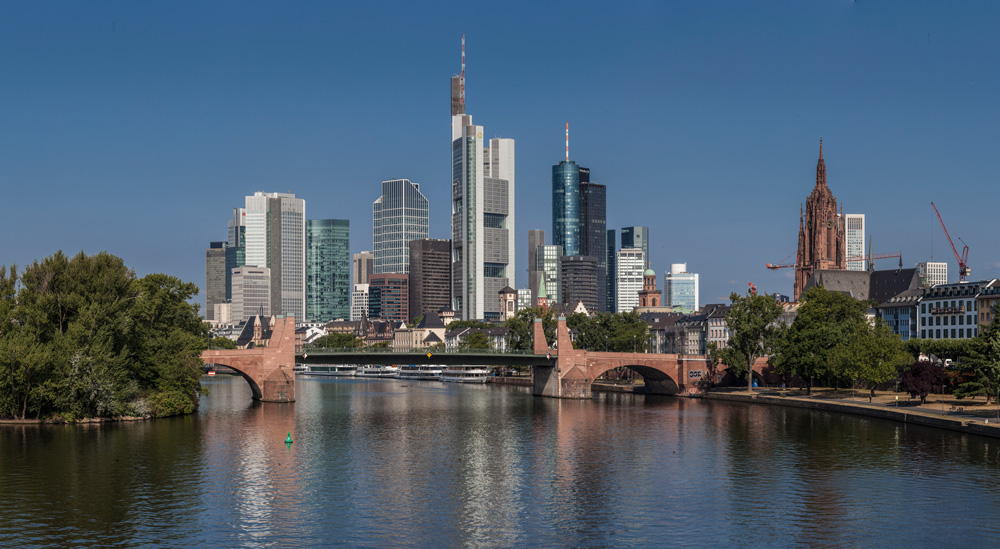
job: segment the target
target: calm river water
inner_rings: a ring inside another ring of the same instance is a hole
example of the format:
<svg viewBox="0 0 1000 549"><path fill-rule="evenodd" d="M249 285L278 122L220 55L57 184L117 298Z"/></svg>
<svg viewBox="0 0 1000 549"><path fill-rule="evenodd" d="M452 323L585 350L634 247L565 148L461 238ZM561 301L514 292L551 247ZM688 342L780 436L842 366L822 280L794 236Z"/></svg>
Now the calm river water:
<svg viewBox="0 0 1000 549"><path fill-rule="evenodd" d="M93 426L0 426L0 546L217 546L502 547L741 546L996 547L1000 543L1000 441L880 420L791 409L639 395L605 395L586 402L535 398L520 388L377 380L299 379L296 404L253 404L247 383L238 377L203 378L211 390L196 416L146 422ZM290 431L295 443L283 443Z"/></svg>

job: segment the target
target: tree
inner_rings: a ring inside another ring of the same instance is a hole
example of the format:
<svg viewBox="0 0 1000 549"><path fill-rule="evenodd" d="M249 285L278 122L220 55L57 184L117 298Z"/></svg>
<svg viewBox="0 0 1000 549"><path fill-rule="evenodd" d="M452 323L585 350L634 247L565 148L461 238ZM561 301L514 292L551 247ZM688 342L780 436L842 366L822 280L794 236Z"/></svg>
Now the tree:
<svg viewBox="0 0 1000 549"><path fill-rule="evenodd" d="M870 390L869 401L875 396L875 389L877 385L887 382L895 377L900 368L912 362L912 358L905 348L899 336L893 332L880 318L873 325L865 321L854 329L854 336L844 345L840 345L832 356L837 370L844 372L848 375L867 384Z"/></svg>
<svg viewBox="0 0 1000 549"><path fill-rule="evenodd" d="M487 350L491 348L490 339L483 331L476 331L463 337L462 339L461 348L469 350Z"/></svg>
<svg viewBox="0 0 1000 549"><path fill-rule="evenodd" d="M599 313L591 317L580 313L573 314L567 320L567 328L577 330L574 347L594 351L625 352L646 352L649 334L648 326L638 313L632 312L625 313Z"/></svg>
<svg viewBox="0 0 1000 549"><path fill-rule="evenodd" d="M807 392L811 392L812 383L816 377L843 378L852 375L843 368L845 361L834 361L834 354L849 352L839 348L850 342L867 323L866 314L869 303L855 299L841 292L831 292L820 286L814 286L801 295L802 303L791 326L784 334L772 360L775 367L779 372L798 376L807 381Z"/></svg>
<svg viewBox="0 0 1000 549"><path fill-rule="evenodd" d="M777 322L783 311L774 298L760 294L753 294L749 292L744 297L734 292L730 296L732 305L726 316L726 321L730 331L730 337L726 347L721 349L713 348L710 360L725 364L735 376L746 372L748 379L748 390L752 392L752 367L756 360L770 353L783 328Z"/></svg>
<svg viewBox="0 0 1000 549"><path fill-rule="evenodd" d="M357 337L352 334L338 333L332 333L316 339L312 345L321 348L357 348L361 343Z"/></svg>
<svg viewBox="0 0 1000 549"><path fill-rule="evenodd" d="M502 324L508 328L507 348L513 350L530 351L534 349L534 318L541 318L548 345L552 345L555 341L556 337L557 320L552 310L547 308L534 307L522 309ZM447 327L451 330L454 325L454 322Z"/></svg>
<svg viewBox="0 0 1000 549"><path fill-rule="evenodd" d="M225 337L213 337L209 342L208 349L236 349L237 345L235 341L229 338Z"/></svg>
<svg viewBox="0 0 1000 549"><path fill-rule="evenodd" d="M488 322L477 320L455 320L448 324L448 330L463 328L480 329L487 329L496 327L496 325Z"/></svg>
<svg viewBox="0 0 1000 549"><path fill-rule="evenodd" d="M973 379L959 385L954 393L960 398L982 394L987 397L987 404L1000 388L1000 322L995 320L982 329L977 337L969 341L969 352L967 358L959 364L960 371Z"/></svg>
<svg viewBox="0 0 1000 549"><path fill-rule="evenodd" d="M900 379L900 388L908 393L913 397L919 397L921 405L925 403L927 397L932 390L942 387L947 381L947 376L943 369L940 365L927 361L917 361L912 364L909 369L903 372Z"/></svg>

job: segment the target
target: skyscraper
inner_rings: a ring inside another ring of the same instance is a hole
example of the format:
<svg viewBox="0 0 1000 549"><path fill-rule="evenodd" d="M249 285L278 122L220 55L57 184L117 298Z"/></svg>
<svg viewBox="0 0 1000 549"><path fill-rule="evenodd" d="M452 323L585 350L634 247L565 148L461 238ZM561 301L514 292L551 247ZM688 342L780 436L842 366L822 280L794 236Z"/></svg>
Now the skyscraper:
<svg viewBox="0 0 1000 549"><path fill-rule="evenodd" d="M245 208L234 208L233 213L233 218L228 221L228 241L225 254L226 258L225 287L226 297L227 301L232 299L232 270L238 267L245 265L245 240L246 236L245 215Z"/></svg>
<svg viewBox="0 0 1000 549"><path fill-rule="evenodd" d="M846 257L852 257L861 256L865 254L865 214L845 214L844 219L846 231ZM866 270L866 262L863 260L855 260L853 261L847 261L847 270L860 271Z"/></svg>
<svg viewBox="0 0 1000 549"><path fill-rule="evenodd" d="M411 319L426 314L435 314L442 308L450 307L451 295L450 283L451 279L450 270L451 244L449 240L432 239L410 240L409 247L409 312Z"/></svg>
<svg viewBox="0 0 1000 549"><path fill-rule="evenodd" d="M581 218L581 228L580 232L581 244L580 254L586 256L592 256L596 259L597 299L597 306L596 311L611 311L613 307L609 308L607 294L609 264L606 251L607 247L606 210L606 186L595 182L591 182L589 169L580 167Z"/></svg>
<svg viewBox="0 0 1000 549"><path fill-rule="evenodd" d="M419 184L413 183L406 179L382 181L382 194L373 204L374 273L409 273L409 241L428 238L429 224L429 210L427 198L419 191Z"/></svg>
<svg viewBox="0 0 1000 549"><path fill-rule="evenodd" d="M371 274L374 274L374 254L369 251L364 251L353 254L352 265L352 284L368 284Z"/></svg>
<svg viewBox="0 0 1000 549"><path fill-rule="evenodd" d="M844 219L842 215L838 215L837 200L827 185L825 161L823 157L822 140L820 140L820 148L816 171L816 183L807 200L804 213L800 207L800 229L798 239L797 260L795 269L794 300L797 301L806 284L815 270L844 270L846 266L846 257Z"/></svg>
<svg viewBox="0 0 1000 549"><path fill-rule="evenodd" d="M681 307L692 312L697 311L699 307L699 274L687 272L687 264L683 263L671 264L671 271L665 275L664 297L666 301L665 305L673 307Z"/></svg>
<svg viewBox="0 0 1000 549"><path fill-rule="evenodd" d="M358 321L364 316L369 316L369 283L354 284L352 293L350 321Z"/></svg>
<svg viewBox="0 0 1000 549"><path fill-rule="evenodd" d="M639 303L639 293L643 288L643 275L645 268L645 255L641 248L622 248L617 255L616 275L617 279L616 290L617 301L616 306L616 313L631 312Z"/></svg>
<svg viewBox="0 0 1000 549"><path fill-rule="evenodd" d="M552 166L552 241L554 245L562 246L567 256L580 255L580 228L581 222L580 201L580 167L574 162L569 159L567 144L566 159ZM567 142L568 144L568 123L567 125Z"/></svg>
<svg viewBox="0 0 1000 549"><path fill-rule="evenodd" d="M214 309L215 304L223 303L226 299L226 242L211 242L209 247L206 251L206 263L205 308L204 315L205 319L211 321L215 320Z"/></svg>
<svg viewBox="0 0 1000 549"><path fill-rule="evenodd" d="M370 310L373 295L378 294L379 315L381 319L399 322L410 322L409 304L408 275L404 273L377 273L372 275L369 287L369 298Z"/></svg>
<svg viewBox="0 0 1000 549"><path fill-rule="evenodd" d="M538 295L539 273L536 263L536 251L538 247L545 244L545 234L544 230L538 229L528 231L528 283L531 294L531 302L534 303Z"/></svg>
<svg viewBox="0 0 1000 549"><path fill-rule="evenodd" d="M471 116L464 113L464 41L463 37L463 69L458 83L452 78L452 294L453 308L461 319L495 319L500 317L498 296L500 289L514 284L515 262L515 140L496 138L484 140L484 128L473 124Z"/></svg>
<svg viewBox="0 0 1000 549"><path fill-rule="evenodd" d="M551 304L560 301L562 297L561 274L562 276L561 261L563 255L561 246L555 245L541 245L536 250L536 266L540 275L539 282L539 286L544 285L546 292L548 303Z"/></svg>
<svg viewBox="0 0 1000 549"><path fill-rule="evenodd" d="M268 315L272 314L270 307L272 302L271 295L271 276L270 271L267 267L242 266L233 270L232 277L233 284L232 315L232 321L236 323L245 321L249 317L253 315Z"/></svg>
<svg viewBox="0 0 1000 549"><path fill-rule="evenodd" d="M645 226L632 226L621 228L621 248L638 248L642 250L648 267L651 263L649 251L649 229Z"/></svg>
<svg viewBox="0 0 1000 549"><path fill-rule="evenodd" d="M948 280L947 271L948 264L945 262L922 262L917 264L917 269L920 280L921 286L926 287L942 284L947 284Z"/></svg>
<svg viewBox="0 0 1000 549"><path fill-rule="evenodd" d="M349 220L328 219L324 220L308 220L306 228L307 252L307 267L306 318L312 321L323 322L348 318L350 311L350 241Z"/></svg>
<svg viewBox="0 0 1000 549"><path fill-rule="evenodd" d="M607 229L606 252L607 269L606 288L606 292L607 311L615 313L617 304L616 293L617 286L616 269L617 260L616 233L614 229Z"/></svg>
<svg viewBox="0 0 1000 549"><path fill-rule="evenodd" d="M270 269L271 299L270 314L292 315L297 319L305 320L306 283L305 254L305 201L290 193L271 193L257 192L252 196L247 196L245 200L246 252L246 265ZM234 321L236 309L234 305Z"/></svg>

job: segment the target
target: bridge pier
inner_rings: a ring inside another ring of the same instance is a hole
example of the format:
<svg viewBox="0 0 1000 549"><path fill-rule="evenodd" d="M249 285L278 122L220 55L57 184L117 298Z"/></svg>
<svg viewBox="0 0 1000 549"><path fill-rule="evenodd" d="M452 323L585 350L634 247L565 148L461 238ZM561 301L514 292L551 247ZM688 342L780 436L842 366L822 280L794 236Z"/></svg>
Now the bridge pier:
<svg viewBox="0 0 1000 549"><path fill-rule="evenodd" d="M271 337L267 345L250 349L216 350L204 350L201 357L205 363L224 365L236 371L246 379L251 388L252 398L264 402L286 403L295 401L295 381L293 368L295 363L294 317L274 318L274 324L271 328Z"/></svg>

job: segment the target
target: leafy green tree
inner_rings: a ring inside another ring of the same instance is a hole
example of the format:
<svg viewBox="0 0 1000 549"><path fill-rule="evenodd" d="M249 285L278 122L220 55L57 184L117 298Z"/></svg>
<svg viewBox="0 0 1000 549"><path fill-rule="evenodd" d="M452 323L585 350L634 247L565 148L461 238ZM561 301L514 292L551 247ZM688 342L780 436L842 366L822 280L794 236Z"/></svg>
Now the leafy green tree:
<svg viewBox="0 0 1000 549"><path fill-rule="evenodd" d="M533 350L534 332L534 318L541 318L547 342L550 346L554 343L556 338L557 319L552 309L535 307L522 309L502 324L509 329L507 349L527 351ZM454 323L448 326L449 330L453 329Z"/></svg>
<svg viewBox="0 0 1000 549"><path fill-rule="evenodd" d="M771 353L784 328L777 322L783 311L774 298L749 292L744 297L734 292L730 296L732 305L726 316L726 321L730 331L730 338L725 348L713 348L710 358L712 362L725 364L734 375L748 374L748 390L752 392L752 367L756 360Z"/></svg>
<svg viewBox="0 0 1000 549"><path fill-rule="evenodd" d="M490 339L484 332L477 331L463 337L461 343L461 348L469 350L486 350L491 348Z"/></svg>
<svg viewBox="0 0 1000 549"><path fill-rule="evenodd" d="M928 357L932 355L942 360L948 359L959 362L968 357L972 354L974 339L928 339L912 338L905 342L905 347L908 353L912 356L914 361L918 359L921 354L927 355Z"/></svg>
<svg viewBox="0 0 1000 549"><path fill-rule="evenodd" d="M903 372L900 379L900 388L914 397L919 397L920 403L924 404L930 392L943 386L947 382L948 378L942 367L929 361L917 361L912 364L909 369Z"/></svg>
<svg viewBox="0 0 1000 549"><path fill-rule="evenodd" d="M463 328L480 329L487 329L496 327L496 325L488 322L477 320L456 320L447 325L448 330Z"/></svg>
<svg viewBox="0 0 1000 549"><path fill-rule="evenodd" d="M229 338L225 337L213 337L209 342L209 349L236 349L237 345L235 341Z"/></svg>
<svg viewBox="0 0 1000 549"><path fill-rule="evenodd" d="M362 343L357 337L352 334L338 333L331 333L315 340L312 345L319 348L357 348Z"/></svg>
<svg viewBox="0 0 1000 549"><path fill-rule="evenodd" d="M802 294L801 298L803 302L793 323L785 333L772 360L775 367L779 372L798 376L807 381L809 393L815 378L847 378L853 374L844 369L844 361L834 361L834 354L844 351L838 348L847 344L867 325L866 314L869 302L857 300L842 292L832 292L816 285Z"/></svg>
<svg viewBox="0 0 1000 549"><path fill-rule="evenodd" d="M854 329L854 336L845 344L840 344L832 355L836 370L867 384L870 390L869 401L875 396L876 386L894 379L901 368L912 362L912 357L906 350L899 336L893 332L881 319L877 319L874 325L862 320L862 324Z"/></svg>
<svg viewBox="0 0 1000 549"><path fill-rule="evenodd" d="M960 398L967 396L984 395L987 399L987 403L1000 389L1000 322L995 320L980 331L978 336L969 341L970 345L968 357L958 365L960 370L972 379L956 387L955 395Z"/></svg>

